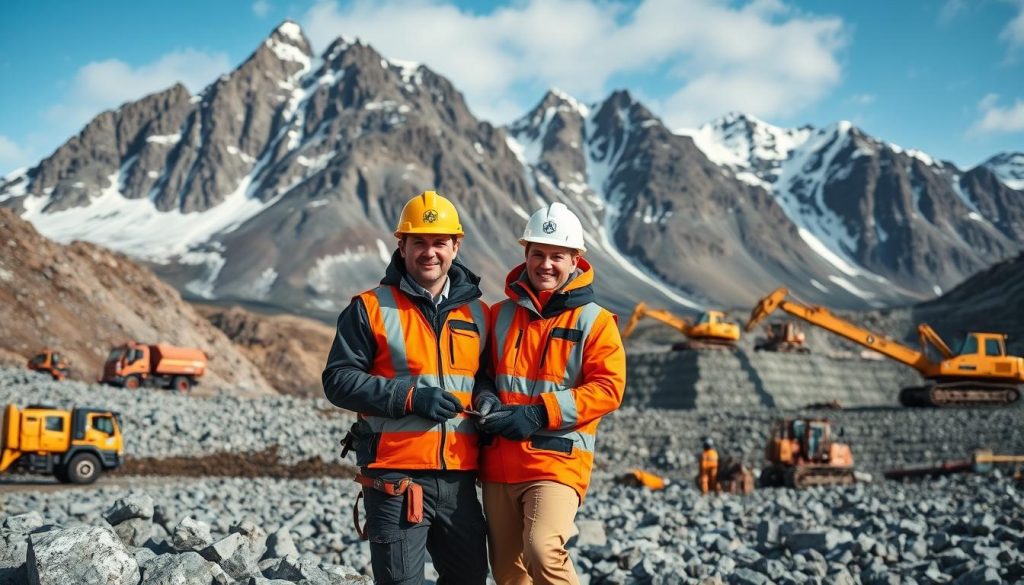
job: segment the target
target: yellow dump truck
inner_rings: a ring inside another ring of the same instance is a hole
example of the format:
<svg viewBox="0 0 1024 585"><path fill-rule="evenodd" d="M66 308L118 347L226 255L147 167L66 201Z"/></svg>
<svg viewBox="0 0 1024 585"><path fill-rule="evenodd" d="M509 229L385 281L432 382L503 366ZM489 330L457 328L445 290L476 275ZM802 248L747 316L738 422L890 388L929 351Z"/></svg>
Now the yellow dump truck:
<svg viewBox="0 0 1024 585"><path fill-rule="evenodd" d="M130 342L112 349L106 360L100 382L133 390L147 384L187 393L205 372L208 359L202 349L179 347L166 344L146 344L135 342Z"/></svg>
<svg viewBox="0 0 1024 585"><path fill-rule="evenodd" d="M122 463L124 449L117 412L83 407L67 411L48 406L31 405L22 410L10 403L4 410L0 462L0 473L12 471L24 473L52 475L64 483L86 484L95 481L102 471L115 469Z"/></svg>

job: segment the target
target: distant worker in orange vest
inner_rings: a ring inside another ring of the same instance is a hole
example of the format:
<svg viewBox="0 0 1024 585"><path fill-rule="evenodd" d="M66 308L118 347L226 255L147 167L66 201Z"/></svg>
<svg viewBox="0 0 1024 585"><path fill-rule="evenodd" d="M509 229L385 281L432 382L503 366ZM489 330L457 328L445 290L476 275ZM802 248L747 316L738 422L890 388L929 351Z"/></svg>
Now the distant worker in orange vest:
<svg viewBox="0 0 1024 585"><path fill-rule="evenodd" d="M717 479L718 475L718 454L714 447L714 443L712 438L708 437L703 440L703 451L700 458L700 466L698 483L702 493L706 495L710 491L718 492L720 490Z"/></svg>
<svg viewBox="0 0 1024 585"><path fill-rule="evenodd" d="M492 572L498 585L579 584L579 580L565 546L574 528L574 519L588 487L594 458L597 426L602 417L620 406L625 386L625 355L614 315L595 303L594 270L582 256L586 249L581 222L563 203L554 203L535 212L529 220L520 241L525 250L525 262L511 270L506 280L506 299L492 307L490 347L497 394L479 393L473 403L482 415L477 424L488 435L482 448L481 478L488 529Z"/></svg>
<svg viewBox="0 0 1024 585"><path fill-rule="evenodd" d="M428 550L439 576L438 583L484 585L487 573L486 528L475 485L479 459L477 430L464 410L472 404L472 394L478 382L493 391L493 381L482 369L489 311L480 299L479 278L457 260L464 232L454 205L446 198L428 190L406 203L394 233L399 242L379 286L356 296L338 319L337 333L322 376L325 394L333 404L360 414L344 442L346 449L356 450L367 517L365 530L359 526L357 497L356 528L369 542L375 584L422 584Z"/></svg>

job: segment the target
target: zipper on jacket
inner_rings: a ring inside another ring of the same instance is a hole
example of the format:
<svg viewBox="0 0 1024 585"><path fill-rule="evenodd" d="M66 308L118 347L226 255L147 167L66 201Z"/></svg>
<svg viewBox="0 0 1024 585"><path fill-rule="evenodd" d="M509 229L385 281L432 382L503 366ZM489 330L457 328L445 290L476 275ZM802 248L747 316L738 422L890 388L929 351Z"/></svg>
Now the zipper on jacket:
<svg viewBox="0 0 1024 585"><path fill-rule="evenodd" d="M443 360L441 356L441 337L443 334L443 325L435 327L438 373L438 382L439 386L443 391L445 388L444 377ZM439 447L439 458L441 471L447 469L444 454L447 432L447 421L439 422L441 437ZM434 317L434 323L438 325L440 312L435 310ZM449 340L451 341L450 337L451 333L449 331Z"/></svg>
<svg viewBox="0 0 1024 585"><path fill-rule="evenodd" d="M448 332L449 339L450 361L453 368L456 364L455 357L454 336L449 323Z"/></svg>

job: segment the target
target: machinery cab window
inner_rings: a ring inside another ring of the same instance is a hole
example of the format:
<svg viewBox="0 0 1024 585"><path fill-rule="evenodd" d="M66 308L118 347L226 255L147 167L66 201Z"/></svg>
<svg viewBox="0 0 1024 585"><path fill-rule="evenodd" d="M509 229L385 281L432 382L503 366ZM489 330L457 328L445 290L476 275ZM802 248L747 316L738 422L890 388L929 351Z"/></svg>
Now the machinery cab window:
<svg viewBox="0 0 1024 585"><path fill-rule="evenodd" d="M1005 354L1001 340L993 338L985 339L985 354L989 356L1002 356Z"/></svg>
<svg viewBox="0 0 1024 585"><path fill-rule="evenodd" d="M62 432L64 429L64 422L62 417L56 416L47 416L45 419L45 431Z"/></svg>
<svg viewBox="0 0 1024 585"><path fill-rule="evenodd" d="M128 363L134 363L142 359L143 355L142 350L138 349L133 349L128 352Z"/></svg>
<svg viewBox="0 0 1024 585"><path fill-rule="evenodd" d="M967 334L962 343L958 355L972 355L978 353L978 339L972 334Z"/></svg>
<svg viewBox="0 0 1024 585"><path fill-rule="evenodd" d="M125 350L124 348L114 348L109 352L107 359L108 362L113 362L118 360L124 356Z"/></svg>
<svg viewBox="0 0 1024 585"><path fill-rule="evenodd" d="M39 354L32 358L31 364L37 366L43 366L46 362L47 356L44 352L44 354Z"/></svg>
<svg viewBox="0 0 1024 585"><path fill-rule="evenodd" d="M98 416L92 419L92 427L97 430L109 435L114 435L114 428L112 418L108 416Z"/></svg>

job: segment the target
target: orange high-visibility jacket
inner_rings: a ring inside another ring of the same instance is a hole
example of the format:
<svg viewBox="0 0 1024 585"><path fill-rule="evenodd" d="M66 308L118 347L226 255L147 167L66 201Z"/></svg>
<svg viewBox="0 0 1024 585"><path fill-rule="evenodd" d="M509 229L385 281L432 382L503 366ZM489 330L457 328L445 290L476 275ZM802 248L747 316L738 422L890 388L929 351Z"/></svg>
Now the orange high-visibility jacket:
<svg viewBox="0 0 1024 585"><path fill-rule="evenodd" d="M491 482L512 483L550 479L574 488L582 501L589 484L594 455L597 429L601 417L619 407L624 393L626 377L625 354L614 315L594 302L593 270L585 260L580 259L577 276L545 303L539 312L528 291L524 264L512 270L506 280L507 299L491 308L491 360L497 394L504 404L544 404L548 417L548 426L526 440L514 441L498 436L482 448L481 480Z"/></svg>
<svg viewBox="0 0 1024 585"><path fill-rule="evenodd" d="M478 434L470 418L463 412L442 424L405 412L410 387L438 386L455 395L465 408L471 405L475 379L484 356L489 309L479 298L478 278L456 262L449 271L450 285L449 297L435 309L430 300L405 283L396 264L403 261L395 257L381 285L357 296L339 319L338 333L324 372L325 392L332 403L359 413L368 424L370 436L357 446L358 465L375 469L470 470L479 468Z"/></svg>
<svg viewBox="0 0 1024 585"><path fill-rule="evenodd" d="M702 472L718 468L718 455L716 449L705 449L702 453L700 464Z"/></svg>

